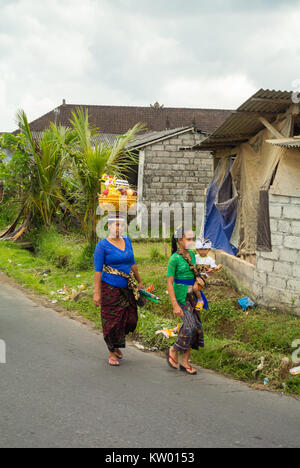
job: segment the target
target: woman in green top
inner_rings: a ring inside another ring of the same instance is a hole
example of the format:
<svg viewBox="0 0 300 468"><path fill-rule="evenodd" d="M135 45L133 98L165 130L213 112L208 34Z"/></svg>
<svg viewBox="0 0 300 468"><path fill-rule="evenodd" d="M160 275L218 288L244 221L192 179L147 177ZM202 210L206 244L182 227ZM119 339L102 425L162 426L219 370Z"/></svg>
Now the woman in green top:
<svg viewBox="0 0 300 468"><path fill-rule="evenodd" d="M172 241L172 256L168 264L167 281L169 295L172 303L175 317L182 317L183 324L180 330L177 341L171 349L167 351L167 356L168 364L174 369L178 369L179 357L179 352L184 356L179 369L191 375L197 375L196 370L191 367L189 362L190 358L191 349L199 349L204 347L204 334L199 311L196 310L198 299L193 289L195 282L195 273L192 271L191 264L196 266L195 253L191 250L194 245L194 234L192 230L185 231L181 228L175 232Z"/></svg>

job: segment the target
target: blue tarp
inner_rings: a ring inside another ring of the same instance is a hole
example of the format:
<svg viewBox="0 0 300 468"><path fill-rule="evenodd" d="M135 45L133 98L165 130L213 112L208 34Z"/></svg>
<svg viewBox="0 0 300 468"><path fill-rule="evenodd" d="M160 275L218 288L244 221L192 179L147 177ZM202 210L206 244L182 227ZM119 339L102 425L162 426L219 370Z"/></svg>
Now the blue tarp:
<svg viewBox="0 0 300 468"><path fill-rule="evenodd" d="M230 241L236 224L238 208L238 195L233 196L233 188L232 179L230 171L233 163L231 159L220 161L214 177L207 191L206 210L206 215L204 233L204 237L211 240L215 249L222 250L232 255L237 256L238 250Z"/></svg>

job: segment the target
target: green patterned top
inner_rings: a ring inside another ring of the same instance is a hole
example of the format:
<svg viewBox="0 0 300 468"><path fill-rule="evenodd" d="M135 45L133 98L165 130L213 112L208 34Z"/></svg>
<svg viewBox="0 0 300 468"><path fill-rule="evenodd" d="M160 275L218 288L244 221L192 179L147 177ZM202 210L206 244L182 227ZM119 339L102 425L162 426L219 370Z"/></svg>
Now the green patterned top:
<svg viewBox="0 0 300 468"><path fill-rule="evenodd" d="M194 273L190 270L190 266L188 264L183 258L182 256L177 253L175 253L170 259L167 272L167 277L173 277L178 280L189 280L195 278ZM188 291L189 287L188 285L181 285L174 283L174 290L177 301L181 303L181 304L185 304ZM191 258L192 263L196 266L196 259L194 251L189 251Z"/></svg>

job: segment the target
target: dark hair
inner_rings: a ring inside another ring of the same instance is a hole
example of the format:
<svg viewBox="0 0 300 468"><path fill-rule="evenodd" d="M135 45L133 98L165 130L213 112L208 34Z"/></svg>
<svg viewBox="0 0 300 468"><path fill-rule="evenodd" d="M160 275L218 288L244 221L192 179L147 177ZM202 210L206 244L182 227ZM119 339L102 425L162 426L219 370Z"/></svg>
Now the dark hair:
<svg viewBox="0 0 300 468"><path fill-rule="evenodd" d="M172 255L176 253L178 250L178 239L183 239L186 235L188 232L192 231L192 228L186 227L185 228L181 226L176 230L175 231L172 237Z"/></svg>
<svg viewBox="0 0 300 468"><path fill-rule="evenodd" d="M179 227L174 233L172 237L172 255L175 254L178 250L178 239L182 239L184 237L185 231L183 228L184 227Z"/></svg>

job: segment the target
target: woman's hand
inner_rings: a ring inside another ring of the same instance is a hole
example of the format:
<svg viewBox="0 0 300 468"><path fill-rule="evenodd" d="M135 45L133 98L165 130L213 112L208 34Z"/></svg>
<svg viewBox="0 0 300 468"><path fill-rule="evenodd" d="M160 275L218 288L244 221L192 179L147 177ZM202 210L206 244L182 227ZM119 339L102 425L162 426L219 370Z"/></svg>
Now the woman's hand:
<svg viewBox="0 0 300 468"><path fill-rule="evenodd" d="M93 302L94 300L94 304L97 308L98 307L101 305L101 295L99 293L95 293L94 295Z"/></svg>
<svg viewBox="0 0 300 468"><path fill-rule="evenodd" d="M184 314L180 306L179 305L175 305L173 309L174 315L176 317L183 317Z"/></svg>
<svg viewBox="0 0 300 468"><path fill-rule="evenodd" d="M139 290L145 290L146 289L142 281L140 282L139 283Z"/></svg>

